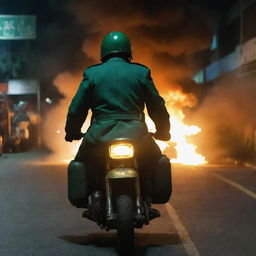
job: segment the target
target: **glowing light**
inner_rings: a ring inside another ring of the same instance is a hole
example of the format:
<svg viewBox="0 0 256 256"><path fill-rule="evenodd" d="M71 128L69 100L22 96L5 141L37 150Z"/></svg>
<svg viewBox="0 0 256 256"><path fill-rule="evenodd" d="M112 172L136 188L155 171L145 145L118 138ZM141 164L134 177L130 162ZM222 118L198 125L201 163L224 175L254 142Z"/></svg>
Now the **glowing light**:
<svg viewBox="0 0 256 256"><path fill-rule="evenodd" d="M118 40L118 36L116 34L113 38L116 40L117 38Z"/></svg>
<svg viewBox="0 0 256 256"><path fill-rule="evenodd" d="M111 158L116 159L128 158L132 158L134 153L133 145L129 143L124 143L120 144L114 144L110 146L109 150L109 154Z"/></svg>
<svg viewBox="0 0 256 256"><path fill-rule="evenodd" d="M172 136L172 140L176 145L173 147L175 148L177 152L177 156L175 159L171 159L172 162L180 163L190 165L195 165L202 164L206 163L205 158L201 155L196 152L197 147L195 145L187 143L187 137L198 134L202 130L198 127L193 125L190 126L183 123L180 119L176 117L172 117L171 120L172 127L171 132Z"/></svg>
<svg viewBox="0 0 256 256"><path fill-rule="evenodd" d="M70 148L66 155L68 156L63 160L62 161L63 163L68 164L73 160L74 160L75 156L78 151L79 147L81 143L82 142L77 141L73 141L70 146L71 146L71 150Z"/></svg>
<svg viewBox="0 0 256 256"><path fill-rule="evenodd" d="M163 151L170 145L168 143L163 141L157 140L156 141L156 142L163 153Z"/></svg>
<svg viewBox="0 0 256 256"><path fill-rule="evenodd" d="M53 101L51 101L53 100L47 97L45 100L46 103L51 104L52 104Z"/></svg>

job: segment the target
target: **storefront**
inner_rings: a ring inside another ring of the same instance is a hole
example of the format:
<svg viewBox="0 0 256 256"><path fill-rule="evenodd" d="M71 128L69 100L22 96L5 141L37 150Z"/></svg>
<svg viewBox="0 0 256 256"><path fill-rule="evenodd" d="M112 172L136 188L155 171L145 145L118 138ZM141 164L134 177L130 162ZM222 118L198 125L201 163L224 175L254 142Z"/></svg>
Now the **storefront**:
<svg viewBox="0 0 256 256"><path fill-rule="evenodd" d="M1 116L2 129L1 133L3 142L3 152L14 152L33 149L40 145L40 90L39 81L30 79L29 80L21 79L12 79L6 84L5 88L1 93L1 104L0 109L2 117ZM21 135L25 135L22 137Z"/></svg>

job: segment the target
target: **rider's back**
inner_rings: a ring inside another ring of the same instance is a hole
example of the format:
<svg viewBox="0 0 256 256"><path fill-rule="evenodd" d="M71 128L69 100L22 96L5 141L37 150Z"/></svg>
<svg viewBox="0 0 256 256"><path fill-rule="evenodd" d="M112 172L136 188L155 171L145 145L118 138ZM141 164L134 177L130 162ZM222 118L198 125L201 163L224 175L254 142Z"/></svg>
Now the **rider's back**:
<svg viewBox="0 0 256 256"><path fill-rule="evenodd" d="M86 73L92 85L91 107L94 115L98 114L111 116L111 114L125 114L136 113L138 114L143 112L145 99L145 81L148 71L148 69L144 66L128 62L121 58L115 57L116 58L111 58L102 64L93 66L87 69Z"/></svg>

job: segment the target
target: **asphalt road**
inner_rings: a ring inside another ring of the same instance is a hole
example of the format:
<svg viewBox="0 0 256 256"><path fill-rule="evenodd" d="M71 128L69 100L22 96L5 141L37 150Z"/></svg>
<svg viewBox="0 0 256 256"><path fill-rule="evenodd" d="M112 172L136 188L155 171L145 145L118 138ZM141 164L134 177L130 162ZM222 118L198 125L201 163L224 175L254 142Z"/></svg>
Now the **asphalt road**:
<svg viewBox="0 0 256 256"><path fill-rule="evenodd" d="M136 255L183 256L256 256L256 170L244 167L224 166L214 166L190 167L179 165L173 165L173 182L174 191L170 203L156 207L161 211L162 217L153 221L142 230L136 230ZM81 218L82 209L76 209L69 204L66 197L66 166L45 161L46 154L38 152L8 155L7 158L0 157L0 256L90 256L117 255L115 248L115 233L102 231L92 222Z"/></svg>

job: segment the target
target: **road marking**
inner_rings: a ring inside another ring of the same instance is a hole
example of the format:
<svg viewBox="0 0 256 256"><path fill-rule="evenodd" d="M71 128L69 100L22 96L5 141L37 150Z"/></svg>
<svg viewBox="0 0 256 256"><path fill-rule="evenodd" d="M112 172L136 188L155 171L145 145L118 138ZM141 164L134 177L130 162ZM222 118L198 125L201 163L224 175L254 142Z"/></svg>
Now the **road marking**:
<svg viewBox="0 0 256 256"><path fill-rule="evenodd" d="M186 251L189 256L200 256L200 254L195 245L191 239L185 227L182 223L175 210L170 204L171 203L166 203L165 206L170 217L177 231L179 236L182 241Z"/></svg>
<svg viewBox="0 0 256 256"><path fill-rule="evenodd" d="M220 175L215 173L212 173L212 175L213 175L225 182L239 190L244 193L255 199L256 199L256 193L255 193L252 191L235 182L223 177L223 176Z"/></svg>

